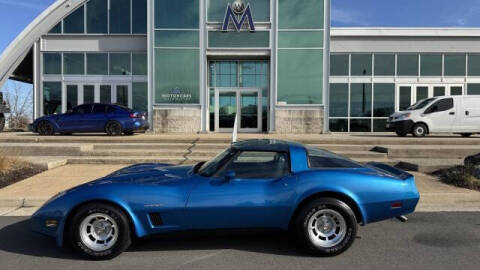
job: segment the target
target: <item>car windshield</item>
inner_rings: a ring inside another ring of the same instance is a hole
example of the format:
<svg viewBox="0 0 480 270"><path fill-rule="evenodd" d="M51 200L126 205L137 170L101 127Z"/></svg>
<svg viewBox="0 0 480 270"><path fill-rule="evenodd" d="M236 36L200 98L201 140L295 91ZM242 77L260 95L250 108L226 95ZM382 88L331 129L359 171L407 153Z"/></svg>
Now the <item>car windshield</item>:
<svg viewBox="0 0 480 270"><path fill-rule="evenodd" d="M201 166L198 171L198 174L205 177L211 177L219 168L235 154L233 150L229 148Z"/></svg>
<svg viewBox="0 0 480 270"><path fill-rule="evenodd" d="M406 109L408 110L417 110L425 108L428 105L433 101L437 99L434 98L430 98L428 99L420 100L420 101L411 106Z"/></svg>

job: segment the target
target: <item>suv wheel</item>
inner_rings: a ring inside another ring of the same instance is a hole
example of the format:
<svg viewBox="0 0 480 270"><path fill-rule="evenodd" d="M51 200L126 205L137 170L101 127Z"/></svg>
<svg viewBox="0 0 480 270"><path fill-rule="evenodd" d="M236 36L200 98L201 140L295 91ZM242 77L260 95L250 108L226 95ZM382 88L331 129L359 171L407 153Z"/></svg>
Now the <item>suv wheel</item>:
<svg viewBox="0 0 480 270"><path fill-rule="evenodd" d="M321 198L310 203L302 209L296 220L296 229L297 238L302 247L309 253L316 256L335 256L344 252L352 245L355 239L357 231L357 221L353 212L349 206L343 202L339 200L331 198Z"/></svg>
<svg viewBox="0 0 480 270"><path fill-rule="evenodd" d="M427 127L425 124L419 123L420 124L416 124L413 128L413 135L416 137L424 137L428 134Z"/></svg>
<svg viewBox="0 0 480 270"><path fill-rule="evenodd" d="M124 213L115 207L106 204L96 203L92 203L81 207L74 215L68 231L70 242L75 251L86 258L100 260L111 259L117 256L126 250L131 245L131 232L128 219Z"/></svg>

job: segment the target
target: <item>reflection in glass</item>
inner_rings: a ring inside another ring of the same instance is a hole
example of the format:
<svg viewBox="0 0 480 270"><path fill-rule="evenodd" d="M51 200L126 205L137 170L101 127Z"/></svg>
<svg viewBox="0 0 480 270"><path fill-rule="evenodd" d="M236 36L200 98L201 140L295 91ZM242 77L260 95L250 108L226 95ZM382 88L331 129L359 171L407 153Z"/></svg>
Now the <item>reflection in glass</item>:
<svg viewBox="0 0 480 270"><path fill-rule="evenodd" d="M193 30L155 30L155 47L199 47L199 31L197 30L191 31Z"/></svg>
<svg viewBox="0 0 480 270"><path fill-rule="evenodd" d="M62 30L62 22L57 23L48 33L51 34L61 34Z"/></svg>
<svg viewBox="0 0 480 270"><path fill-rule="evenodd" d="M132 0L132 28L133 26L132 33L135 34L146 34L147 32L147 0Z"/></svg>
<svg viewBox="0 0 480 270"><path fill-rule="evenodd" d="M236 92L220 92L219 95L219 128L233 128L234 126L235 118L237 110L237 105Z"/></svg>
<svg viewBox="0 0 480 270"><path fill-rule="evenodd" d="M348 117L348 84L330 84L330 116L333 117Z"/></svg>
<svg viewBox="0 0 480 270"><path fill-rule="evenodd" d="M375 54L374 57L374 72L375 76L394 76L395 74L395 55L393 54Z"/></svg>
<svg viewBox="0 0 480 270"><path fill-rule="evenodd" d="M63 29L65 34L83 34L84 32L84 7L82 6L76 10L64 19L63 25Z"/></svg>
<svg viewBox="0 0 480 270"><path fill-rule="evenodd" d="M416 100L417 102L421 100L425 99L429 97L429 88L426 86L418 86L416 89Z"/></svg>
<svg viewBox="0 0 480 270"><path fill-rule="evenodd" d="M348 132L348 120L346 119L330 119L330 131L333 132Z"/></svg>
<svg viewBox="0 0 480 270"><path fill-rule="evenodd" d="M278 7L279 29L319 29L324 28L324 1L314 0L278 0Z"/></svg>
<svg viewBox="0 0 480 270"><path fill-rule="evenodd" d="M106 53L87 53L87 74L90 75L108 75L108 54Z"/></svg>
<svg viewBox="0 0 480 270"><path fill-rule="evenodd" d="M154 4L155 8L154 13L155 24L155 28L174 29L199 29L199 0L184 0L180 1L164 0L155 0Z"/></svg>
<svg viewBox="0 0 480 270"><path fill-rule="evenodd" d="M129 53L111 53L110 56L110 75L131 75L130 66L131 66L130 55Z"/></svg>
<svg viewBox="0 0 480 270"><path fill-rule="evenodd" d="M148 83L144 82L136 82L132 84L132 109L135 110L144 112L148 112Z"/></svg>
<svg viewBox="0 0 480 270"><path fill-rule="evenodd" d="M108 32L108 0L91 0L87 2L87 14L86 18L87 26L87 33L92 33L97 34L101 33L104 34Z"/></svg>
<svg viewBox="0 0 480 270"><path fill-rule="evenodd" d="M128 86L124 85L118 85L116 86L117 94L117 99L116 103L123 106L128 107Z"/></svg>
<svg viewBox="0 0 480 270"><path fill-rule="evenodd" d="M67 85L67 110L71 110L72 109L78 105L78 86L76 85Z"/></svg>
<svg viewBox="0 0 480 270"><path fill-rule="evenodd" d="M410 55L398 55L397 58L397 75L400 76L418 76L418 55L414 54Z"/></svg>
<svg viewBox="0 0 480 270"><path fill-rule="evenodd" d="M61 74L62 72L61 54L59 53L43 53L43 70L44 74Z"/></svg>
<svg viewBox="0 0 480 270"><path fill-rule="evenodd" d="M127 34L132 32L130 26L131 22L130 17L131 9L130 4L130 0L110 0L110 33L117 34Z"/></svg>
<svg viewBox="0 0 480 270"><path fill-rule="evenodd" d="M443 96L447 95L446 94L446 87L442 86L436 86L438 87L434 87L434 97Z"/></svg>
<svg viewBox="0 0 480 270"><path fill-rule="evenodd" d="M388 120L386 119L374 119L373 121L374 125L373 128L373 132L387 132L386 127L386 125Z"/></svg>
<svg viewBox="0 0 480 270"><path fill-rule="evenodd" d="M240 128L251 128L255 129L258 128L258 94L256 93L241 93L241 124Z"/></svg>
<svg viewBox="0 0 480 270"><path fill-rule="evenodd" d="M450 95L455 96L459 96L463 95L463 87L459 86L454 86L450 88L451 92Z"/></svg>
<svg viewBox="0 0 480 270"><path fill-rule="evenodd" d="M86 104L90 104L95 102L95 86L93 85L84 85L83 88L84 102L82 103Z"/></svg>
<svg viewBox="0 0 480 270"><path fill-rule="evenodd" d="M443 55L440 54L436 55L421 55L421 76L442 76L442 56Z"/></svg>
<svg viewBox="0 0 480 270"><path fill-rule="evenodd" d="M371 120L369 119L350 119L350 132L371 132Z"/></svg>
<svg viewBox="0 0 480 270"><path fill-rule="evenodd" d="M368 54L352 54L351 57L351 76L371 76L372 74L372 55Z"/></svg>
<svg viewBox="0 0 480 270"><path fill-rule="evenodd" d="M43 95L44 107L43 107L45 116L46 115L57 114L61 113L62 109L62 83L60 82L44 82L43 85Z"/></svg>
<svg viewBox="0 0 480 270"><path fill-rule="evenodd" d="M374 85L374 117L388 117L395 112L395 84L379 83Z"/></svg>
<svg viewBox="0 0 480 270"><path fill-rule="evenodd" d="M218 61L214 63L215 72L214 76L215 84L212 86L219 87L238 87L237 78L237 62L233 61Z"/></svg>
<svg viewBox="0 0 480 270"><path fill-rule="evenodd" d="M330 56L330 75L333 76L348 76L349 74L349 56L348 54L344 55L337 55L335 54Z"/></svg>
<svg viewBox="0 0 480 270"><path fill-rule="evenodd" d="M244 62L240 62L240 87L247 87L266 88L269 86L268 77L269 79L268 66L268 62L253 61L255 62L246 61Z"/></svg>
<svg viewBox="0 0 480 270"><path fill-rule="evenodd" d="M243 31L239 32L233 31L226 32L216 31L208 31L208 47L215 48L268 48L270 44L270 33L267 31L259 31L253 32Z"/></svg>
<svg viewBox="0 0 480 270"><path fill-rule="evenodd" d="M143 53L138 53L140 54L134 53L132 56L133 75L147 75L148 68L147 67L147 54Z"/></svg>
<svg viewBox="0 0 480 270"><path fill-rule="evenodd" d="M324 32L322 31L279 31L278 38L278 47L281 48L322 48L324 45Z"/></svg>
<svg viewBox="0 0 480 270"><path fill-rule="evenodd" d="M351 85L350 109L350 117L372 117L372 84L363 83L355 83Z"/></svg>
<svg viewBox="0 0 480 270"><path fill-rule="evenodd" d="M468 84L468 95L480 95L480 84Z"/></svg>
<svg viewBox="0 0 480 270"><path fill-rule="evenodd" d="M63 68L64 74L71 75L83 75L85 72L84 65L85 67L85 57L83 53L64 53L63 56Z"/></svg>
<svg viewBox="0 0 480 270"><path fill-rule="evenodd" d="M402 111L406 109L412 105L411 102L412 88L409 86L401 86L399 89L399 110Z"/></svg>
<svg viewBox="0 0 480 270"><path fill-rule="evenodd" d="M468 57L468 76L480 76L480 54L469 54Z"/></svg>
<svg viewBox="0 0 480 270"><path fill-rule="evenodd" d="M100 102L104 104L109 104L112 102L111 93L111 85L101 85L100 88Z"/></svg>
<svg viewBox="0 0 480 270"><path fill-rule="evenodd" d="M459 54L457 55L445 55L444 60L444 68L445 76L465 76L466 74L466 55L464 54Z"/></svg>

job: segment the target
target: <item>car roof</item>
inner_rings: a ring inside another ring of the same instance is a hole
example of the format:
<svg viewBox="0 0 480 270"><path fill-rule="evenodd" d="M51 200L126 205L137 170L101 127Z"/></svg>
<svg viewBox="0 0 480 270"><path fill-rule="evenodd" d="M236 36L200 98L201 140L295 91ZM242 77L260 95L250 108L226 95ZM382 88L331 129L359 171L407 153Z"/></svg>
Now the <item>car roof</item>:
<svg viewBox="0 0 480 270"><path fill-rule="evenodd" d="M243 151L272 151L285 152L289 152L290 147L294 146L298 147L305 148L302 144L288 141L272 139L251 139L253 140L248 140L237 142L232 144L232 148Z"/></svg>

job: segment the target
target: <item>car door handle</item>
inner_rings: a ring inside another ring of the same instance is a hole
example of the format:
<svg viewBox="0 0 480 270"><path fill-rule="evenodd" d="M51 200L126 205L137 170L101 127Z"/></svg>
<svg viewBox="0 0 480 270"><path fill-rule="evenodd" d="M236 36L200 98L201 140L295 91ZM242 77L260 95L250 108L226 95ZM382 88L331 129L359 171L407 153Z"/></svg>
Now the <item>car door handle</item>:
<svg viewBox="0 0 480 270"><path fill-rule="evenodd" d="M455 115L455 112L450 112L449 115Z"/></svg>

